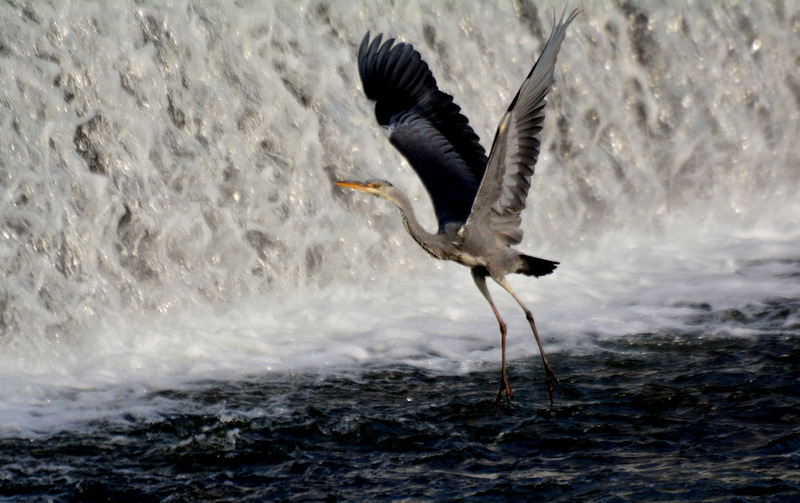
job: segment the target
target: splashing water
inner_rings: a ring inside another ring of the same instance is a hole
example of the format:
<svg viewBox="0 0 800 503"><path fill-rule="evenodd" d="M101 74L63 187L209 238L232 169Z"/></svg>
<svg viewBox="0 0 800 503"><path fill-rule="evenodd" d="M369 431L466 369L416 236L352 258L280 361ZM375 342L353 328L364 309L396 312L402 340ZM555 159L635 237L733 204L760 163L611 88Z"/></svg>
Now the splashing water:
<svg viewBox="0 0 800 503"><path fill-rule="evenodd" d="M463 267L431 261L405 234L395 209L381 201L338 191L333 179L384 177L410 194L425 225L436 226L423 185L382 135L359 85L355 49L367 30L401 38L419 49L444 91L452 94L487 147L498 121L550 32L552 12L527 1L499 3L373 3L312 1L229 4L9 2L0 6L0 433L15 439L94 430L94 423L129 414L135 423L156 421L195 401L198 383L269 380L291 382L294 375L341 377L398 369L410 387L424 375L481 377L499 365L499 340L494 319ZM517 292L531 304L546 345L565 369L570 357L602 361L610 345L622 352L653 337L679 341L700 329L703 338L752 341L766 330L797 340L800 291L800 74L800 8L792 2L634 4L585 4L563 43L548 104L543 146L524 218L523 252L562 262L555 274L544 279L510 278ZM495 295L509 326L511 361L535 362L537 351L514 302ZM281 402L268 412L248 411L250 419L298 411ZM144 399L171 389L192 396L183 400ZM314 377L297 379L315 391ZM223 413L215 409L199 415L212 419Z"/></svg>

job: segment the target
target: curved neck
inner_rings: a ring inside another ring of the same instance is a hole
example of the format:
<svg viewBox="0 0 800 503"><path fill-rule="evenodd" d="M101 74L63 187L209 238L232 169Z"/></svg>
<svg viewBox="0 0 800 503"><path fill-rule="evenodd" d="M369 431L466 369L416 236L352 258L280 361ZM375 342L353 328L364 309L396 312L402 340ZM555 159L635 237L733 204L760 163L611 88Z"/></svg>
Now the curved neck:
<svg viewBox="0 0 800 503"><path fill-rule="evenodd" d="M394 191L387 199L397 206L401 213L403 219L404 227L414 240L427 252L436 258L444 259L443 251L444 251L442 236L430 233L423 228L416 218L414 210L410 202L406 196L398 191Z"/></svg>

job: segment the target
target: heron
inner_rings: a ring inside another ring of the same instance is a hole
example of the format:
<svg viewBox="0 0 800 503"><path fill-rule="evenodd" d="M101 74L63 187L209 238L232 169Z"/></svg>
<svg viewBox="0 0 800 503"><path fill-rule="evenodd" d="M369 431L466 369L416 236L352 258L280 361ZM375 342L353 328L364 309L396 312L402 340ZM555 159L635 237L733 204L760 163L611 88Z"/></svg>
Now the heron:
<svg viewBox="0 0 800 503"><path fill-rule="evenodd" d="M568 26L578 14L577 9L566 15L566 9L557 23L554 15L551 34L542 51L499 123L488 157L477 136L451 95L440 91L429 67L412 45L390 38L381 45L382 33L371 40L368 31L358 49L358 69L366 97L374 102L377 121L387 131L390 141L405 158L420 178L432 201L438 225L437 233L427 232L417 219L409 197L386 180L336 181L337 185L388 200L399 208L405 229L426 252L437 259L454 261L470 268L474 282L496 316L501 335L501 371L500 386L494 405L496 412L502 406L504 393L509 407L513 394L507 378L506 359L507 329L487 287L487 276L509 293L523 310L532 330L543 362L549 398L552 406L554 384L560 389L559 379L548 362L532 313L513 290L506 277L510 273L539 277L552 273L560 262L529 256L511 248L522 241L521 217L540 150L540 134L544 124L546 97L552 84L556 60Z"/></svg>

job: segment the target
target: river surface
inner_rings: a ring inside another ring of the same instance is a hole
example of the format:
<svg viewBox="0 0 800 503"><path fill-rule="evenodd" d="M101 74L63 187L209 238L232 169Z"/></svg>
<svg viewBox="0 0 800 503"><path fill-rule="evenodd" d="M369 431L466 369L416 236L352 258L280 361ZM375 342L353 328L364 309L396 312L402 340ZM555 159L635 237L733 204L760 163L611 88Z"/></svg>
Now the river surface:
<svg viewBox="0 0 800 503"><path fill-rule="evenodd" d="M463 266L434 261L407 236L391 204L333 186L333 180L384 178L408 193L424 226L435 228L433 211L420 181L381 133L359 83L355 52L368 29L413 43L488 147L498 120L550 34L554 6L527 2L114 2L8 2L0 11L0 500L283 501L355 500L792 501L800 494L800 146L800 5L796 2L599 2L583 4L561 47L519 250L561 263L554 274L540 279L514 276L508 280L531 310L562 389L550 405L538 350L522 311L502 289L489 285L509 330L509 378L515 397L495 415L492 405L499 385L500 337L494 316Z"/></svg>

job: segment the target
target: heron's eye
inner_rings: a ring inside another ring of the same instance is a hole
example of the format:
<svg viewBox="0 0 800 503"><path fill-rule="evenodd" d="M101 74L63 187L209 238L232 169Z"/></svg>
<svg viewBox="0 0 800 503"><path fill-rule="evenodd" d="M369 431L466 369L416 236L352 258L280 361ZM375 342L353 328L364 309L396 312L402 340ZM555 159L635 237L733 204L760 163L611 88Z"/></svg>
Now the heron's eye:
<svg viewBox="0 0 800 503"><path fill-rule="evenodd" d="M374 185L373 183L373 188L378 189L382 188L380 183L375 183Z"/></svg>

